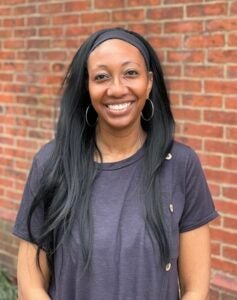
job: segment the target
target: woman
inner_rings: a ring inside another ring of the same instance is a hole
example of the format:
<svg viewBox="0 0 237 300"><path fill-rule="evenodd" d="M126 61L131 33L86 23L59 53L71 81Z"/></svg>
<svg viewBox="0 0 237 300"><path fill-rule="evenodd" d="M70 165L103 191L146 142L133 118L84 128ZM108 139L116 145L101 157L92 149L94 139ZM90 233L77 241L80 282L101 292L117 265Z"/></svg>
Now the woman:
<svg viewBox="0 0 237 300"><path fill-rule="evenodd" d="M83 299L109 300L148 299L179 299L179 284L182 300L206 300L208 295L210 260L210 245L208 223L217 216L199 161L195 153L188 147L173 141L174 122L160 64L156 55L149 43L136 33L120 29L106 29L95 33L80 47L71 64L65 80L65 86L55 140L44 146L35 157L25 190L13 233L21 238L18 262L18 278L20 299Z"/></svg>

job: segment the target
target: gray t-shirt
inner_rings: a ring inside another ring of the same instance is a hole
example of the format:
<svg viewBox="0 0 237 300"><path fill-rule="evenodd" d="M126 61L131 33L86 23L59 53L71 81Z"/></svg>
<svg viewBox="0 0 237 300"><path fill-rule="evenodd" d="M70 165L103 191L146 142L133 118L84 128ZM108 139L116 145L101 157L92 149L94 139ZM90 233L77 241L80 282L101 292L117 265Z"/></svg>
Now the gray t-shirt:
<svg viewBox="0 0 237 300"><path fill-rule="evenodd" d="M142 188L144 161L144 147L132 156L119 162L101 164L101 171L92 188L91 206L92 210L94 235L93 244L93 251L90 271L82 277L82 264L78 226L78 222L76 218L69 237L58 249L55 256L55 264L54 277L50 285L49 292L52 299L57 300L172 300L179 299L177 261L179 254L179 234L206 224L217 216L198 157L190 148L182 144L175 142L170 153L162 165L161 178L161 197L164 207L164 213L168 231L171 248L171 262L162 268L160 263L159 249L153 247L144 222L144 201L146 201ZM39 186L44 166L52 151L55 143L51 142L43 147L35 157L33 163L14 228L13 233L22 239L29 240L26 224L27 214L32 200ZM33 232L37 233L43 221L43 208L39 208L33 220Z"/></svg>

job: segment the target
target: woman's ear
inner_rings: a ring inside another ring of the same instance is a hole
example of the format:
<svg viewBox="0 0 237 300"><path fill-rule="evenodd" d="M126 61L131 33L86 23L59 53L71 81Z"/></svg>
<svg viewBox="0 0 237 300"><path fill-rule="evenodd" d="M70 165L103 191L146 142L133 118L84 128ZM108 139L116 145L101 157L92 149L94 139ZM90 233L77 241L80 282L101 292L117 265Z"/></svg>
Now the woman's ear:
<svg viewBox="0 0 237 300"><path fill-rule="evenodd" d="M147 94L147 98L149 98L149 95L151 91L153 83L153 74L150 70L148 73L148 85Z"/></svg>

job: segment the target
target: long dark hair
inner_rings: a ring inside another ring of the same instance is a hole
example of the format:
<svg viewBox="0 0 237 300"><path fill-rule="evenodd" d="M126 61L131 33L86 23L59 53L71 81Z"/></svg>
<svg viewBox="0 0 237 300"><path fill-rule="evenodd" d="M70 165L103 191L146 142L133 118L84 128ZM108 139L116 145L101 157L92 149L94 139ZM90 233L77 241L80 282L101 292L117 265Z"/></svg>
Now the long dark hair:
<svg viewBox="0 0 237 300"><path fill-rule="evenodd" d="M64 81L64 90L62 98L60 115L57 127L53 152L45 167L39 190L33 201L28 218L28 228L31 240L38 245L37 262L39 266L39 251L43 248L46 252L49 265L52 272L54 268L53 264L55 252L72 228L76 211L79 224L81 251L86 270L91 259L93 238L91 211L90 206L91 187L98 173L94 163L94 153L98 149L95 140L95 127L88 126L85 120L86 109L91 102L87 85L88 81L87 64L88 55L96 39L103 33L112 29L104 29L93 34L84 42L75 55L70 65ZM163 265L169 261L170 256L168 235L165 223L162 205L160 199L160 192L159 173L163 162L173 143L174 121L159 59L150 44L137 33L128 31L140 39L147 49L150 57L150 70L153 74L153 85L150 96L154 104L155 113L153 119L148 122L141 120L142 127L147 133L145 152L146 173L144 178L147 178L146 187L147 196L145 204L146 210L146 223L153 241L157 243L160 249L161 259ZM42 202L44 206L45 217L40 236L36 238L33 234L31 228L31 220L35 210Z"/></svg>

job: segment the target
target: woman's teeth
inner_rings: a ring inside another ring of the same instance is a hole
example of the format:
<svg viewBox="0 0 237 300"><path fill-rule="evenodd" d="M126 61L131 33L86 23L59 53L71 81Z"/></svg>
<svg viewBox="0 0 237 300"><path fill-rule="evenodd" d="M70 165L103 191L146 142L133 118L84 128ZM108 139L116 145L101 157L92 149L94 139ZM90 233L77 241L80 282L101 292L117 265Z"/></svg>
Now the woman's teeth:
<svg viewBox="0 0 237 300"><path fill-rule="evenodd" d="M110 104L106 106L111 110L118 110L116 111L122 110L126 108L130 105L130 102L126 102L128 103L113 104Z"/></svg>

